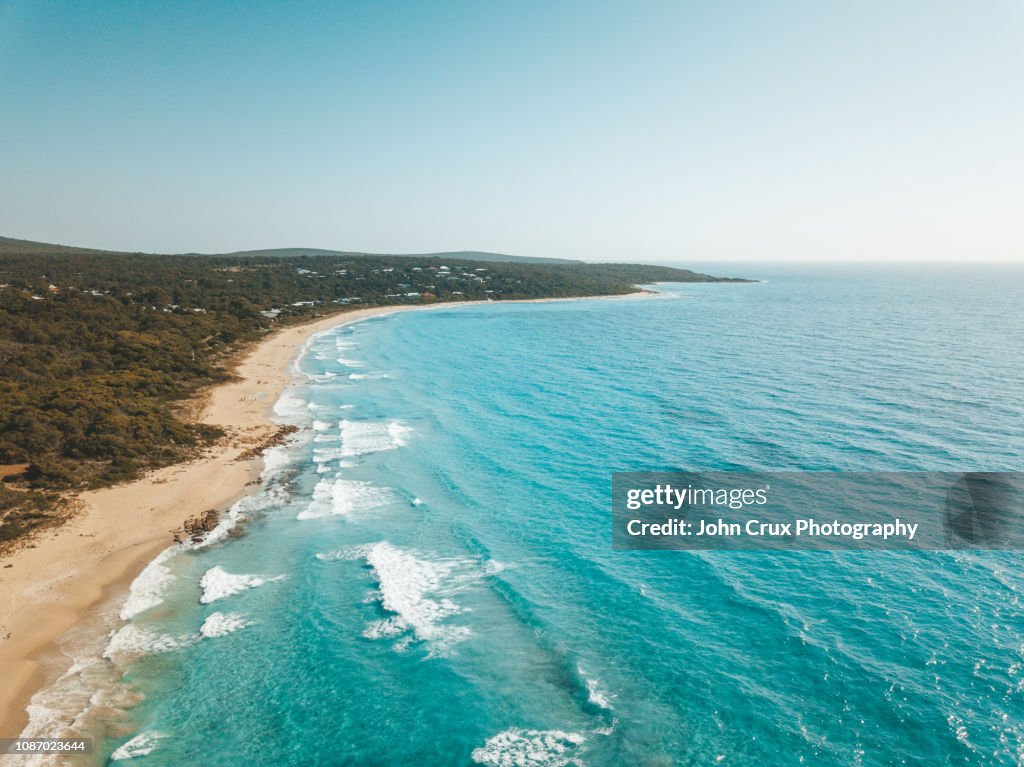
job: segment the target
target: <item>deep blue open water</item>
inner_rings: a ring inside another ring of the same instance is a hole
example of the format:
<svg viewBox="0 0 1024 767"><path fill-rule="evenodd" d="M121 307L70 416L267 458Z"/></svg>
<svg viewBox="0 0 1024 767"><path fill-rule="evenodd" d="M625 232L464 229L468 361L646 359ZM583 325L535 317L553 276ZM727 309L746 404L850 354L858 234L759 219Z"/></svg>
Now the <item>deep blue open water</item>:
<svg viewBox="0 0 1024 767"><path fill-rule="evenodd" d="M245 519L219 542L168 556L136 585L134 614L107 649L137 701L100 744L104 753L142 765L483 765L523 767L569 765L1024 765L1024 560L1019 553L814 553L612 552L610 542L610 474L626 470L1019 470L1024 468L1024 271L1019 267L791 267L727 269L767 281L742 285L661 285L659 298L477 306L404 313L347 325L314 338L299 361L301 380L276 406L280 419L302 427L291 444L270 454L264 485L235 509Z"/></svg>

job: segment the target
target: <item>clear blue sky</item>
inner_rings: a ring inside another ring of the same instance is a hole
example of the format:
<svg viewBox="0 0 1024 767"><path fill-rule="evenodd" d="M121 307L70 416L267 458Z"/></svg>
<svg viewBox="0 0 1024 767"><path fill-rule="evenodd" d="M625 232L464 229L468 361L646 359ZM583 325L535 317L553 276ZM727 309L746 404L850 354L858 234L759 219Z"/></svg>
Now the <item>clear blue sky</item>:
<svg viewBox="0 0 1024 767"><path fill-rule="evenodd" d="M469 249L599 260L838 259L1024 259L1024 4L1018 0L659 2L233 2L0 2L0 235L118 249L170 252L305 246L392 252Z"/></svg>

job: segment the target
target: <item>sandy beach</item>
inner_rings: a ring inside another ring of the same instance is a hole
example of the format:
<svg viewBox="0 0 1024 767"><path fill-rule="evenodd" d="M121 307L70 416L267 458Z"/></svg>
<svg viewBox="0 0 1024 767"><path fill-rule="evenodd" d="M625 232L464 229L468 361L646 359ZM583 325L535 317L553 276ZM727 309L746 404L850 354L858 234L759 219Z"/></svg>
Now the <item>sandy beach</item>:
<svg viewBox="0 0 1024 767"><path fill-rule="evenodd" d="M28 722L26 708L33 694L55 680L72 664L57 644L61 636L106 601L125 597L129 585L154 556L172 543L172 529L209 509L224 510L248 492L248 486L257 479L263 463L259 457L247 459L243 455L273 436L276 429L270 409L293 379L291 364L312 335L339 325L382 314L471 304L467 303L365 308L336 314L279 330L253 346L235 368L235 380L209 390L196 401L201 403L200 421L223 427L228 437L200 458L149 473L137 481L79 495L83 507L66 524L39 535L28 545L0 561L0 679L0 737L18 737ZM643 290L622 298L641 297L652 293Z"/></svg>
<svg viewBox="0 0 1024 767"><path fill-rule="evenodd" d="M201 421L223 427L229 436L199 459L154 471L137 481L79 495L83 508L66 524L37 536L30 544L0 561L0 679L0 737L17 737L28 722L25 708L34 692L48 684L70 665L55 641L105 599L126 594L129 584L157 553L172 543L172 531L187 519L210 509L224 510L248 491L247 485L258 477L262 460L239 458L248 450L271 437L275 431L270 409L292 380L290 365L311 335L338 325L390 312L428 309L432 306L368 307L341 313L277 331L251 348L235 369L237 379L208 391L202 398Z"/></svg>

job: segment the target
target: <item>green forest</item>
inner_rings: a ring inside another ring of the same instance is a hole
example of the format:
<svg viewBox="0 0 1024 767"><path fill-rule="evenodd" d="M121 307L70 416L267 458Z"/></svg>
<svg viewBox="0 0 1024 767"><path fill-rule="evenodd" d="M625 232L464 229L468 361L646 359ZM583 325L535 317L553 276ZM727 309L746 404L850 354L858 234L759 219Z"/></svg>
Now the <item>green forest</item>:
<svg viewBox="0 0 1024 767"><path fill-rule="evenodd" d="M0 542L16 540L32 529L61 519L66 499L79 489L98 487L134 478L144 471L189 458L219 438L218 430L183 417L182 404L204 388L230 378L230 357L274 328L361 306L489 299L497 300L625 294L640 283L714 281L718 278L674 268L625 264L564 264L446 261L431 257L323 256L262 257L172 256L70 251L62 253L0 253Z"/></svg>

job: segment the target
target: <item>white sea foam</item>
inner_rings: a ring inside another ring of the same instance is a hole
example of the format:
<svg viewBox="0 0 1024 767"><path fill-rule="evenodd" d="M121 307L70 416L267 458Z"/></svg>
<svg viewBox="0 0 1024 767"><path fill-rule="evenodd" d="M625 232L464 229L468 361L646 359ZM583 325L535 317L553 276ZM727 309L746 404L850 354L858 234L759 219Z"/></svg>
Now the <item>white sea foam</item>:
<svg viewBox="0 0 1024 767"><path fill-rule="evenodd" d="M369 639L381 639L394 637L404 633L409 628L401 619L395 618L390 618L370 622L363 632L363 636Z"/></svg>
<svg viewBox="0 0 1024 767"><path fill-rule="evenodd" d="M330 422L321 420L314 420L312 428L316 431L325 431L329 430L334 427L334 424Z"/></svg>
<svg viewBox="0 0 1024 767"><path fill-rule="evenodd" d="M112 633L102 657L119 662L150 654L166 652L189 646L197 638L193 635L173 636L156 632L133 623L128 623Z"/></svg>
<svg viewBox="0 0 1024 767"><path fill-rule="evenodd" d="M391 498L391 493L386 489L377 487L368 482L335 478L322 478L314 488L312 500L305 510L298 514L297 518L301 520L315 519L330 516L345 516L357 510L371 509L386 504Z"/></svg>
<svg viewBox="0 0 1024 767"><path fill-rule="evenodd" d="M206 571L199 583L203 589L203 593L199 601L203 604L207 604L234 594L272 582L284 580L284 575L272 577L250 574L230 574L218 565Z"/></svg>
<svg viewBox="0 0 1024 767"><path fill-rule="evenodd" d="M166 565L167 561L178 551L178 547L169 547L163 551L135 578L130 587L128 596L120 611L121 620L127 620L158 605L162 602L167 589L174 580L174 576Z"/></svg>
<svg viewBox="0 0 1024 767"><path fill-rule="evenodd" d="M364 559L366 555L367 547L354 547L343 549L320 553L315 555L318 560L323 561L353 560Z"/></svg>
<svg viewBox="0 0 1024 767"><path fill-rule="evenodd" d="M576 669L580 675L585 681L588 692L588 699L589 703L602 709L612 711L613 707L611 703L611 696L606 692L602 690L598 680L588 676L584 668L579 664Z"/></svg>
<svg viewBox="0 0 1024 767"><path fill-rule="evenodd" d="M222 540L238 525L247 518L242 509L250 505L243 503L246 499L242 499L230 508L220 519L216 526L197 542L188 542L182 545L188 548L195 549L204 548Z"/></svg>
<svg viewBox="0 0 1024 767"><path fill-rule="evenodd" d="M252 512L266 507L275 502L282 502L285 494L283 489L277 488L267 488L253 495L243 497L229 508L220 518L217 525L197 542L187 541L181 545L185 548L196 550L205 548L226 538L232 530L248 518L246 512Z"/></svg>
<svg viewBox="0 0 1024 767"><path fill-rule="evenodd" d="M391 377L386 373L378 372L376 373L352 373L348 375L349 379L354 381L363 380L377 380L389 378Z"/></svg>
<svg viewBox="0 0 1024 767"><path fill-rule="evenodd" d="M287 504L288 498L288 489L279 484L264 487L258 492L239 499L226 513L222 515L216 527L208 533L197 543L185 543L185 547L193 550L205 548L226 538L236 527L249 518L250 514Z"/></svg>
<svg viewBox="0 0 1024 767"><path fill-rule="evenodd" d="M152 731L148 731L137 735L115 750L110 757L112 761L118 761L131 759L136 757L148 755L155 750L160 740L166 736L162 733Z"/></svg>
<svg viewBox="0 0 1024 767"><path fill-rule="evenodd" d="M282 418L293 419L301 416L308 412L307 401L285 390L275 404L273 410L276 415Z"/></svg>
<svg viewBox="0 0 1024 767"><path fill-rule="evenodd" d="M359 421L344 419L340 424L342 445L340 457L354 457L398 448L406 444L413 429L400 421Z"/></svg>
<svg viewBox="0 0 1024 767"><path fill-rule="evenodd" d="M264 450L262 455L263 467L261 474L261 478L265 480L273 477L278 474L285 468L291 464L291 458L286 445L277 445Z"/></svg>
<svg viewBox="0 0 1024 767"><path fill-rule="evenodd" d="M608 696L604 692L600 690L598 681L593 679L587 679L588 699L590 703L606 710L612 710L613 707Z"/></svg>
<svg viewBox="0 0 1024 767"><path fill-rule="evenodd" d="M70 668L51 684L35 693L26 707L28 722L20 734L22 738L53 738L65 736L72 725L78 713L89 705L88 684L82 679L91 668L103 665L99 659L93 658L88 661L75 659ZM43 762L43 759L38 759L29 763Z"/></svg>
<svg viewBox="0 0 1024 767"><path fill-rule="evenodd" d="M57 642L63 659L70 661L70 667L33 694L26 710L28 721L19 736L23 738L76 738L92 734L91 722L109 723L123 710L138 703L139 697L126 685L121 683L123 666L102 659L103 650L113 633L106 628L117 616L117 605L103 604L97 612L86 617ZM11 756L0 762L4 764L39 767L67 763L66 755L37 755L20 757ZM57 670L49 659L43 663L44 675L49 679L51 671Z"/></svg>
<svg viewBox="0 0 1024 767"><path fill-rule="evenodd" d="M64 709L68 701L60 699L51 700L48 692L46 703L38 702L41 695L37 693L26 707L25 711L29 721L19 737L26 738L47 737L52 739L66 734L69 727L69 718L68 711ZM27 756L22 758L21 764L31 765L46 764L45 757L32 758Z"/></svg>
<svg viewBox="0 0 1024 767"><path fill-rule="evenodd" d="M232 633L252 624L252 622L240 614L227 614L219 612L214 612L205 619L200 629L200 634L204 637L210 638L224 636Z"/></svg>
<svg viewBox="0 0 1024 767"><path fill-rule="evenodd" d="M469 636L469 628L445 623L446 619L463 611L448 595L459 589L457 583L445 584L456 572L472 566L472 561L453 559L429 560L394 546L385 541L362 548L363 554L379 582L379 598L383 608L394 615L386 619L372 622L363 634L369 638L389 637L410 631L416 639L435 643L440 647L446 647Z"/></svg>
<svg viewBox="0 0 1024 767"><path fill-rule="evenodd" d="M571 765L584 765L577 755L580 746L585 742L585 737L578 733L550 730L544 731L510 728L488 739L483 747L475 749L471 754L474 761L487 767L567 767Z"/></svg>
<svg viewBox="0 0 1024 767"><path fill-rule="evenodd" d="M337 358L337 362L342 365L348 367L361 367L364 363L360 361L344 357Z"/></svg>
<svg viewBox="0 0 1024 767"><path fill-rule="evenodd" d="M319 447L314 449L312 459L314 463L320 464L339 459L344 455L343 447Z"/></svg>

